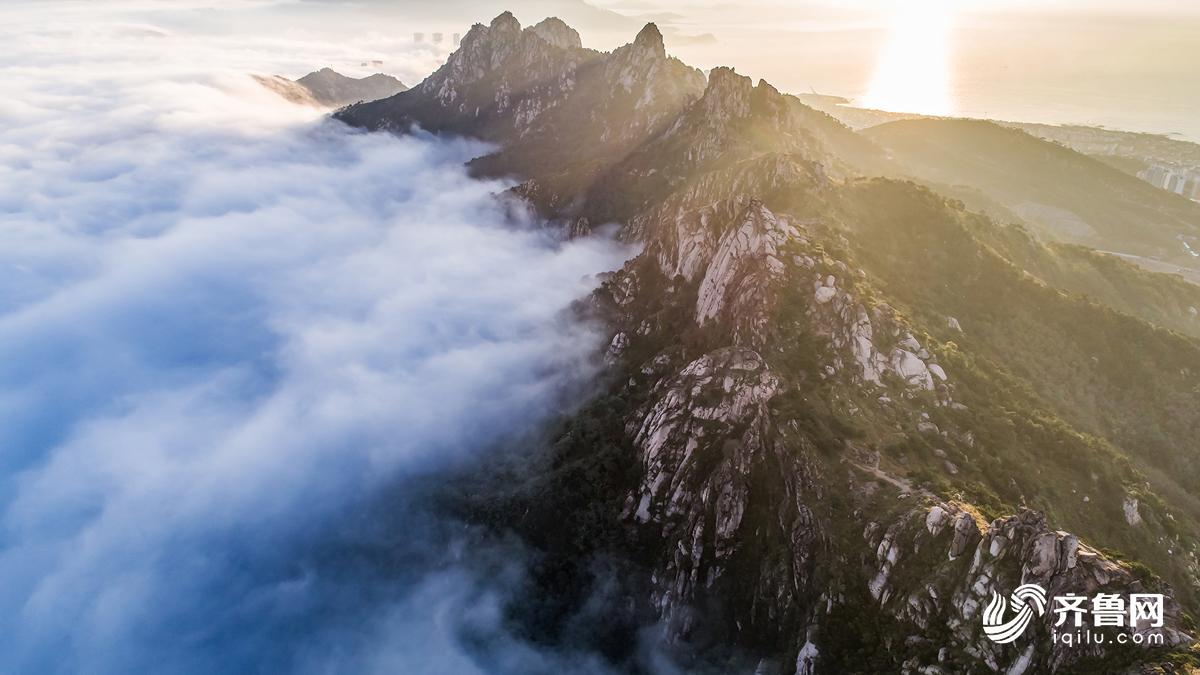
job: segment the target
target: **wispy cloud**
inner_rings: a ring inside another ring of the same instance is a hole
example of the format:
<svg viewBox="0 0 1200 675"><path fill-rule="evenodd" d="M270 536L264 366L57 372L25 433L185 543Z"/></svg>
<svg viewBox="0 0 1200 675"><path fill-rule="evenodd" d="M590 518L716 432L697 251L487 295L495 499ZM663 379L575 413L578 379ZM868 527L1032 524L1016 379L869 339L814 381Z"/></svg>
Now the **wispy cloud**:
<svg viewBox="0 0 1200 675"><path fill-rule="evenodd" d="M204 43L142 25L132 38L127 25L91 22L11 37L0 119L0 504L0 671L183 672L385 669L437 672L471 657L451 648L462 620L493 621L500 596L495 588L471 589L472 572L423 544L446 541L406 495L424 477L554 413L564 389L583 378L595 337L563 311L594 283L588 275L620 265L622 251L604 241L559 242L492 196L504 186L467 179L461 162L483 150L470 142L358 135L272 97ZM144 61L128 40L156 40L158 61Z"/></svg>

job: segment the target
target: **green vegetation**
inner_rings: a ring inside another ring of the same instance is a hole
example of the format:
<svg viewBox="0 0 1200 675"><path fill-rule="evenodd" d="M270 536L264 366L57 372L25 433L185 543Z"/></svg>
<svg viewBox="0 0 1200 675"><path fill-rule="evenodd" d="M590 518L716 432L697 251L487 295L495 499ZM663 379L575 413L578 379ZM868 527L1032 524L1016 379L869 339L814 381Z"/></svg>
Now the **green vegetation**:
<svg viewBox="0 0 1200 675"><path fill-rule="evenodd" d="M1158 493L1192 492L1200 482L1193 431L1200 425L1200 343L1048 284L998 253L999 244L1014 248L1020 230L1001 230L956 205L908 183L883 180L865 181L847 187L841 198L841 219L856 243L852 258L909 321L925 328L937 343L931 347L955 382L954 397L968 407L933 420L948 427L971 430L972 443L958 445L961 475L935 480L940 471L928 461L916 463L913 474L944 495L947 481L967 499L994 513L1026 504L1047 513L1055 523L1101 545L1137 552L1137 558L1173 582L1182 600L1196 602L1197 587L1189 569L1200 513L1172 500L1170 510ZM1024 260L1060 262L1058 276L1075 282L1103 277L1104 272L1142 282L1126 290L1151 297L1162 287L1186 295L1191 289L1069 247L1046 248L1026 238ZM1127 495L1140 497L1143 526L1125 523L1121 504ZM905 446L908 455L929 458L913 440ZM947 327L948 315L961 321L962 334ZM1095 271L1100 277L1071 272L1073 264Z"/></svg>
<svg viewBox="0 0 1200 675"><path fill-rule="evenodd" d="M900 166L893 175L906 175L937 185L966 185L987 197L987 202L975 203L966 192L956 195L972 207L985 211L996 202L1011 210L1051 239L1083 244L1099 249L1181 260L1188 259L1176 236L1200 234L1200 205L1162 190L1095 159L1017 130L980 120L915 119L888 123L866 130L864 135L888 149Z"/></svg>

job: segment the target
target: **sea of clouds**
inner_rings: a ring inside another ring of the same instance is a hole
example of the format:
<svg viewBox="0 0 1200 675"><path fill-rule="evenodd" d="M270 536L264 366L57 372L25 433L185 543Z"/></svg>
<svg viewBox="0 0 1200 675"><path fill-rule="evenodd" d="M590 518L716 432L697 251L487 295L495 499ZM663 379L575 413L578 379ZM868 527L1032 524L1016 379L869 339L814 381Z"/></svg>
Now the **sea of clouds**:
<svg viewBox="0 0 1200 675"><path fill-rule="evenodd" d="M462 164L485 149L469 141L360 134L276 97L255 84L247 72L297 72L298 64L344 50L308 36L218 37L221 17L203 13L207 33L187 32L188 3L70 4L27 3L0 7L0 91L0 629L0 672L193 673L238 672L586 672L603 666L587 655L541 653L505 633L502 618L507 591L520 584L519 554L512 549L464 550L454 524L428 517L421 500L446 467L463 462L563 410L563 395L587 378L598 336L570 318L568 306L595 286L595 273L618 267L628 252L605 240L559 241L495 196L505 185L468 179ZM462 646L464 633L487 642L490 664ZM424 52L413 54L407 81L431 66Z"/></svg>

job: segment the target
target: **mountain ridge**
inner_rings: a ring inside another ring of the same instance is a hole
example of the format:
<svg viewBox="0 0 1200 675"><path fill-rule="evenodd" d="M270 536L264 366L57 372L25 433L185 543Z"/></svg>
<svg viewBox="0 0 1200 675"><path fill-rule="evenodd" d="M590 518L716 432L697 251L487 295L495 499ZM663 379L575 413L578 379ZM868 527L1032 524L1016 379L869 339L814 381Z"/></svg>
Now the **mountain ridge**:
<svg viewBox="0 0 1200 675"><path fill-rule="evenodd" d="M443 67L407 93L341 110L334 117L354 126L404 133L415 124L431 132L478 136L499 148L471 165L479 175L512 175L522 182L512 191L573 237L610 222L642 251L609 276L579 310L609 332L606 375L594 402L559 426L537 458L490 464L468 480L459 508L474 520L515 531L542 551L536 578L545 606L514 608L514 619L536 634L554 635L553 617L578 612L576 588L596 586L595 560L621 560L630 615L659 621L675 654L688 663L786 673L838 672L1085 671L1090 668L1172 667L1187 656L1197 599L1199 508L1187 496L1196 483L1190 430L1200 425L1200 344L1174 309L1140 309L1136 298L1161 287L1114 261L1131 297L1101 291L1093 272L1032 238L1022 241L959 202L897 177L907 169L877 143L765 84L717 67L707 77L667 55L660 31L649 23L632 43L607 54L586 49L553 20L525 29L508 13L474 27ZM1164 650L1048 646L1049 615L1021 650L982 637L978 617L989 596L1032 581L1056 592L1160 590L1169 597ZM514 492L503 477L541 467ZM1083 537L1056 530L1062 522Z"/></svg>

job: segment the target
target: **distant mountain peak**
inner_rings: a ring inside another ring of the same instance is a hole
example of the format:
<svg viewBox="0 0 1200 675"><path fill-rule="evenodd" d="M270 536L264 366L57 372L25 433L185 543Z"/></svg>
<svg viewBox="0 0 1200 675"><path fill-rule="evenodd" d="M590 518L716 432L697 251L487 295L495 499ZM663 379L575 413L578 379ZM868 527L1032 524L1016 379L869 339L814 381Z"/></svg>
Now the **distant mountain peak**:
<svg viewBox="0 0 1200 675"><path fill-rule="evenodd" d="M660 57L665 57L665 47L662 34L655 23L651 22L645 25L637 35L633 44L650 50Z"/></svg>
<svg viewBox="0 0 1200 675"><path fill-rule="evenodd" d="M557 17L550 17L527 29L553 45L565 49L577 49L582 47L582 42L579 33Z"/></svg>
<svg viewBox="0 0 1200 675"><path fill-rule="evenodd" d="M578 32L554 16L525 29L508 12L493 19L489 26L475 25L446 63L409 94L371 106L356 106L338 114L346 122L374 128L405 129L415 123L429 130L474 135L505 144L522 137L561 137L553 150L554 162L579 160L579 153L570 149L578 143L591 150L625 148L650 134L699 97L704 87L703 73L674 59L666 59L661 33L652 23L640 32L634 42L607 53L584 49Z"/></svg>
<svg viewBox="0 0 1200 675"><path fill-rule="evenodd" d="M260 84L294 103L320 106L337 107L352 103L387 98L408 88L401 81L389 75L378 73L362 78L348 77L328 67L323 67L294 81L278 76L272 77L254 76Z"/></svg>
<svg viewBox="0 0 1200 675"><path fill-rule="evenodd" d="M707 86L700 104L711 117L722 119L743 117L749 114L754 87L751 78L736 73L735 69L728 67L715 67L709 74Z"/></svg>
<svg viewBox="0 0 1200 675"><path fill-rule="evenodd" d="M509 11L504 11L492 20L489 26L490 31L498 31L502 33L518 33L521 29L521 25L517 18Z"/></svg>

